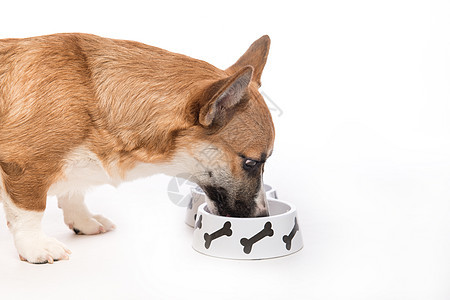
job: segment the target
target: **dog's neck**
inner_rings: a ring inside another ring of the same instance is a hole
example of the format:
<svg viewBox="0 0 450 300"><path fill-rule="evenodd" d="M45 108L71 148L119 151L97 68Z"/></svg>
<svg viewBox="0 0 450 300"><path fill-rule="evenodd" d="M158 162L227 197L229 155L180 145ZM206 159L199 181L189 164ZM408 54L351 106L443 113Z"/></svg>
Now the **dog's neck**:
<svg viewBox="0 0 450 300"><path fill-rule="evenodd" d="M110 46L116 50L111 52L109 47L99 47L95 45L95 40L87 40L80 43L82 50L90 53L89 58L85 61L92 80L92 91L96 102L91 108L90 115L95 129L89 133L88 148L107 164L115 162L125 169L133 168L136 161L157 163L171 160L175 147L176 136L185 129L193 125L193 120L188 119L189 101L198 94L203 82L211 81L224 76L224 72L205 62L169 52L161 49L140 44L125 44L121 41L112 41Z"/></svg>

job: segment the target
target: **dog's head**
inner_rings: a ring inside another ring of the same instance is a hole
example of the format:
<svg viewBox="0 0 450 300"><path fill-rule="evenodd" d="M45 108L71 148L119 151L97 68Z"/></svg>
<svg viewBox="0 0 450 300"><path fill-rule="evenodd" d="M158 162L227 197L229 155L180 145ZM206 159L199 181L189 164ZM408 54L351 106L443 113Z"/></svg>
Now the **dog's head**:
<svg viewBox="0 0 450 300"><path fill-rule="evenodd" d="M270 40L268 36L264 36L252 44L245 54L232 66L225 71L223 78L205 83L199 94L195 96L189 108L189 112L195 120L196 125L186 134L192 138L188 141L195 141L191 147L190 156L195 158L195 166L192 166L192 178L202 188L209 198L207 205L210 211L226 216L239 217L245 217L264 216L268 215L268 208L262 179L265 162L272 152L274 140L274 128L270 112L263 98L258 90L261 84L260 79L268 55Z"/></svg>

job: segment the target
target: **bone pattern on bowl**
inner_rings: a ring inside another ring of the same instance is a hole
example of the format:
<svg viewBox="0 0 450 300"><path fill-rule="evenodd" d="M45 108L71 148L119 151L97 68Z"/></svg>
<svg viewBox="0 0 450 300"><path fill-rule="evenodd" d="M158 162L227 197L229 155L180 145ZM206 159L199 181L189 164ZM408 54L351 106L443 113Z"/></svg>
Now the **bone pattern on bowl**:
<svg viewBox="0 0 450 300"><path fill-rule="evenodd" d="M291 246L292 240L297 232L299 231L299 225L298 227L297 217L295 217L294 222L295 222L294 226L289 235L284 235L283 238L283 243L284 241L286 245L286 249L289 250L291 249Z"/></svg>
<svg viewBox="0 0 450 300"><path fill-rule="evenodd" d="M212 241L223 236L228 236L229 238L232 234L231 226L231 222L230 221L226 221L228 222L225 222L222 228L216 231L211 234L205 233L204 235L205 243L205 247L207 250L210 246Z"/></svg>
<svg viewBox="0 0 450 300"><path fill-rule="evenodd" d="M203 217L204 216L200 215L196 223L195 224L195 225L194 229L198 229L196 228L201 229L202 227L202 221Z"/></svg>
<svg viewBox="0 0 450 300"><path fill-rule="evenodd" d="M274 233L271 222L266 222L264 228L253 236L249 238L241 238L240 242L243 247L244 245L243 252L250 255L253 245L261 240L266 237L273 237ZM212 241L223 236L232 236L231 224L228 220L223 227L214 232L210 234L206 233L204 234L205 244L205 248L209 249ZM297 218L295 218L295 224L293 228L289 234L283 236L283 241L286 245L286 250L290 250L292 240L299 229L297 221ZM199 219L196 224L195 229L201 229L201 225L202 215L200 215Z"/></svg>
<svg viewBox="0 0 450 300"><path fill-rule="evenodd" d="M272 237L274 233L271 222L267 222L262 230L250 238L242 238L240 241L241 245L244 246L243 250L245 254L250 254L251 251L254 244L266 237Z"/></svg>

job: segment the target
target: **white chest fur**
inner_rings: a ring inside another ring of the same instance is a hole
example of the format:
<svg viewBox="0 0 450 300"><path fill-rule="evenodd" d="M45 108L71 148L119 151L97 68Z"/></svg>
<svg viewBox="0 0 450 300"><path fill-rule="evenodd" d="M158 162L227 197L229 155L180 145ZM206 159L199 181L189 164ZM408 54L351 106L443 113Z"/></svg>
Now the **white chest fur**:
<svg viewBox="0 0 450 300"><path fill-rule="evenodd" d="M83 147L74 150L66 159L63 171L64 176L50 187L48 194L57 196L79 192L83 193L91 187L106 184L116 186L125 181L130 181L138 178L147 177L159 173L164 173L170 175L175 175L187 170L182 166L183 161L186 162L186 155L182 153L178 153L173 160L167 163L150 164L148 163L137 163L134 168L128 170L125 174L121 174L120 169L110 164L107 169L95 154Z"/></svg>

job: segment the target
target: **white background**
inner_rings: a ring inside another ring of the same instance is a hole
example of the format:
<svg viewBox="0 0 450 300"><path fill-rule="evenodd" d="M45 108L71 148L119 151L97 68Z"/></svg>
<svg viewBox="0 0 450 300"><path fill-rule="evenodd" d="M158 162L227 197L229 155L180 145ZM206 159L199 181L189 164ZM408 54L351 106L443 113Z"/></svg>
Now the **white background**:
<svg viewBox="0 0 450 300"><path fill-rule="evenodd" d="M319 1L274 2L214 1L195 2L73 1L69 4L61 1L8 2L1 5L0 38L33 36L58 32L87 32L109 37L135 40L199 58L223 68L232 64L254 40L264 34L271 35L272 48L264 74L262 90L282 109L283 115L274 117L277 133L274 156L267 163L265 181L278 189L280 197L297 205L305 244L303 251L288 257L263 261L230 261L203 256L191 249L191 230L183 223L184 209L175 206L169 201L166 190L169 177L158 176L123 185L118 189L104 187L90 194L88 202L93 211L104 214L114 220L118 227L117 231L98 236L76 236L66 228L54 199L49 199L44 225L46 231L68 245L73 252L70 260L48 265L32 265L19 261L9 233L3 221L0 227L0 297L15 299L367 299L450 299L450 5L448 1Z"/></svg>

